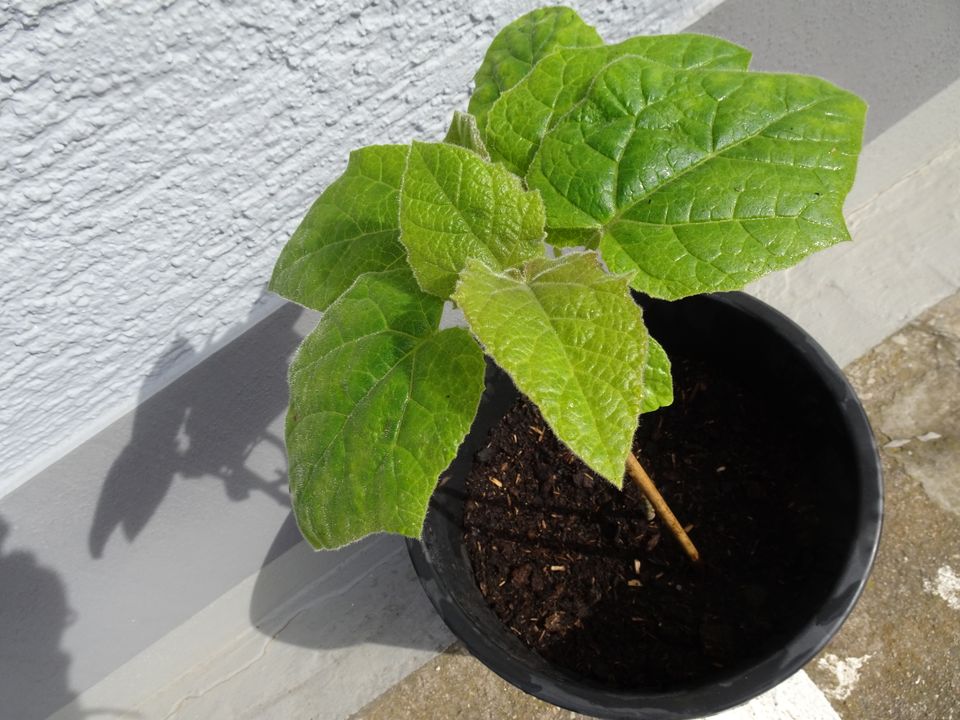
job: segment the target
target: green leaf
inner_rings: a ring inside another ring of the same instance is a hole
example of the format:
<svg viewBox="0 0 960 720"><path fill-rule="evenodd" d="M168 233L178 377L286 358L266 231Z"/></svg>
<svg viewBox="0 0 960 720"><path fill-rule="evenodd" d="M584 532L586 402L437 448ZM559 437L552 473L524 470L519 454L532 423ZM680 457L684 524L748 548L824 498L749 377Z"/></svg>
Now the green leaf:
<svg viewBox="0 0 960 720"><path fill-rule="evenodd" d="M613 62L620 58L631 56L640 62L676 69L712 69L745 70L750 60L750 52L736 45L715 37L691 34L634 37L616 45L558 50L543 59L519 82L500 97L490 110L485 128L485 134L492 158L503 163L514 172L521 175L526 173L545 133L579 102L584 98L598 76Z"/></svg>
<svg viewBox="0 0 960 720"><path fill-rule="evenodd" d="M490 160L489 154L485 146L475 118L469 114L455 111L450 127L444 139L445 143L456 145L471 150L486 160Z"/></svg>
<svg viewBox="0 0 960 720"><path fill-rule="evenodd" d="M770 271L788 267L810 253L849 238L841 212L843 201L852 184L862 135L865 106L859 98L820 79L790 75L711 71L671 71L628 56L609 65L596 79L586 98L546 135L528 173L528 185L541 191L547 211L548 230L562 234L596 233L605 263L614 271L636 271L632 287L650 295L671 299L704 292L737 289Z"/></svg>
<svg viewBox="0 0 960 720"><path fill-rule="evenodd" d="M648 413L673 404L673 391L670 361L665 351L657 341L650 337L643 376L643 394L640 413Z"/></svg>
<svg viewBox="0 0 960 720"><path fill-rule="evenodd" d="M648 338L640 310L629 295L626 276L613 276L603 270L595 253L573 253L557 259L538 259L528 262L523 269L498 272L475 260L468 263L454 297L473 331L494 361L511 375L517 387L535 403L559 438L593 470L620 488L640 409Z"/></svg>
<svg viewBox="0 0 960 720"><path fill-rule="evenodd" d="M315 548L336 548L373 532L388 531L418 538L429 500L439 475L452 460L475 415L483 386L484 358L477 344L462 327L437 331L443 302L421 292L407 268L364 275L326 311L315 331L304 341L290 369L291 401L285 430L294 510L301 532Z"/></svg>
<svg viewBox="0 0 960 720"><path fill-rule="evenodd" d="M498 166L487 162L471 151L450 144L414 142L411 147L403 177L400 206L401 243L406 247L408 261L420 285L425 291L445 299L450 295L468 258L480 259L497 270L518 266L526 260L544 255L544 210L538 193L524 190L520 179Z"/></svg>
<svg viewBox="0 0 960 720"><path fill-rule="evenodd" d="M475 77L475 88L468 106L469 112L477 118L479 126L483 130L488 110L501 94L519 82L542 57L562 47L582 47L602 44L602 40L594 28L586 24L572 9L565 7L548 7L535 10L522 16L502 29L493 40Z"/></svg>
<svg viewBox="0 0 960 720"><path fill-rule="evenodd" d="M352 152L345 173L330 185L315 202L284 248L274 268L269 289L297 303L322 311L348 288L363 273L380 271L403 265L405 252L399 241L398 210L399 187L407 150L406 146L371 146Z"/></svg>

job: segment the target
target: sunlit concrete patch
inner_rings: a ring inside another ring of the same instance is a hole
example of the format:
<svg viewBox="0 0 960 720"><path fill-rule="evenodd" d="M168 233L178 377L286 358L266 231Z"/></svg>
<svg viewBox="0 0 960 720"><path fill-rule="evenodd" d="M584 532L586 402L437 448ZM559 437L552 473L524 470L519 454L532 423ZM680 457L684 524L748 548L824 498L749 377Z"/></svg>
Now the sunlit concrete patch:
<svg viewBox="0 0 960 720"><path fill-rule="evenodd" d="M923 587L926 592L936 595L946 602L948 606L955 610L960 611L960 576L950 565L946 565L939 568L935 578L931 580L924 579Z"/></svg>
<svg viewBox="0 0 960 720"><path fill-rule="evenodd" d="M742 706L711 716L712 720L841 720L839 716L821 691L804 671L800 671L776 687Z"/></svg>
<svg viewBox="0 0 960 720"><path fill-rule="evenodd" d="M859 657L840 658L831 652L817 660L817 667L833 674L836 680L836 687L824 688L824 692L828 697L838 700L847 700L859 681L861 668L873 656L869 654Z"/></svg>

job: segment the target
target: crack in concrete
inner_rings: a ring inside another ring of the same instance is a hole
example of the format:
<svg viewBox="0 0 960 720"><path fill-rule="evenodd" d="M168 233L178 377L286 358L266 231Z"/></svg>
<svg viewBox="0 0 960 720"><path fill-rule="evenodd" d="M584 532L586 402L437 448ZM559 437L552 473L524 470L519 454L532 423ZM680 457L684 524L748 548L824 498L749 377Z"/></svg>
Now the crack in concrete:
<svg viewBox="0 0 960 720"><path fill-rule="evenodd" d="M192 693L180 699L163 720L169 720L178 715L184 705L191 701L200 699L217 688L224 685L257 663L265 657L269 647L285 629L301 615L311 609L312 605L302 608L288 619L263 645L257 655L248 662L206 688L197 693Z"/></svg>
<svg viewBox="0 0 960 720"><path fill-rule="evenodd" d="M340 586L334 591L310 597L307 603L282 622L281 626L267 638L256 655L250 660L197 693L190 693L177 701L163 720L169 720L179 714L187 703L198 700L242 674L265 658L270 647L294 621L304 614L315 609L325 601L342 595L348 592L361 582L370 577L386 564L406 551L403 547L386 554L372 566L352 580ZM331 574L327 573L295 596L290 602L295 602L307 595ZM284 690L290 692L289 687Z"/></svg>

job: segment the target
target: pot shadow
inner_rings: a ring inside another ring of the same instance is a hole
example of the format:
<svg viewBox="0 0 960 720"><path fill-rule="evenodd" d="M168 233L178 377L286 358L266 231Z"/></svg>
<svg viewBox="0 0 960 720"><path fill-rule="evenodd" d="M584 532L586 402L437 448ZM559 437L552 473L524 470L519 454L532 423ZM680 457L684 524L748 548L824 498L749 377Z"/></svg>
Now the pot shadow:
<svg viewBox="0 0 960 720"><path fill-rule="evenodd" d="M157 380L174 364L188 363L204 353L206 347L198 350L184 337L177 336L162 353L142 385L130 439L110 468L99 495L88 539L90 556L101 559L111 535L119 529L132 544L160 507L176 479L195 480L212 476L222 482L225 494L231 501L241 501L261 492L282 505L288 504L285 473L266 479L248 469L245 462L254 448L263 442L284 452L283 439L270 431L270 427L287 405L286 370L289 357L302 338L293 328L303 309L291 304L273 313L257 338L257 372L254 378L243 363L227 362L217 351L183 375L191 381L174 383L153 394ZM251 310L251 317L266 296L265 290Z"/></svg>
<svg viewBox="0 0 960 720"><path fill-rule="evenodd" d="M256 580L249 609L250 624L276 642L319 650L336 650L371 644L415 650L440 651L453 640L425 596L409 559L404 538L385 534L370 536L338 550L314 551L301 539L292 511L279 530L265 557ZM290 597L291 576L304 584Z"/></svg>

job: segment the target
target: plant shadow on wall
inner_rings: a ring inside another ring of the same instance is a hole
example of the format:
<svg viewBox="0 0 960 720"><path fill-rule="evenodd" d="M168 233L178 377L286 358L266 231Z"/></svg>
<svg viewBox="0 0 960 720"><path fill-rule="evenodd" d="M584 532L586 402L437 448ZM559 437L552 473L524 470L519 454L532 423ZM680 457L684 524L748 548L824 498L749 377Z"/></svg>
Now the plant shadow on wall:
<svg viewBox="0 0 960 720"><path fill-rule="evenodd" d="M69 688L68 671L71 659L60 646L63 634L73 619L73 614L68 604L64 584L55 572L39 564L33 553L5 547L11 526L0 516L0 716L25 719L45 717L73 700L76 694ZM32 612L25 615L22 610L24 596L30 597Z"/></svg>
<svg viewBox="0 0 960 720"><path fill-rule="evenodd" d="M161 355L141 389L141 397L134 418L130 440L110 468L101 490L88 540L90 555L100 559L112 534L119 528L130 543L142 532L166 498L175 481L220 481L229 500L242 502L254 493L263 493L282 505L288 505L287 477L281 468L271 477L264 477L248 468L248 458L268 445L280 459L283 453L282 418L287 403L286 376L287 359L301 339L293 327L303 310L290 304L273 314L270 318L229 345L229 352L217 352L158 393L147 398L152 380L175 363L184 363L203 352L181 336L174 339Z"/></svg>

